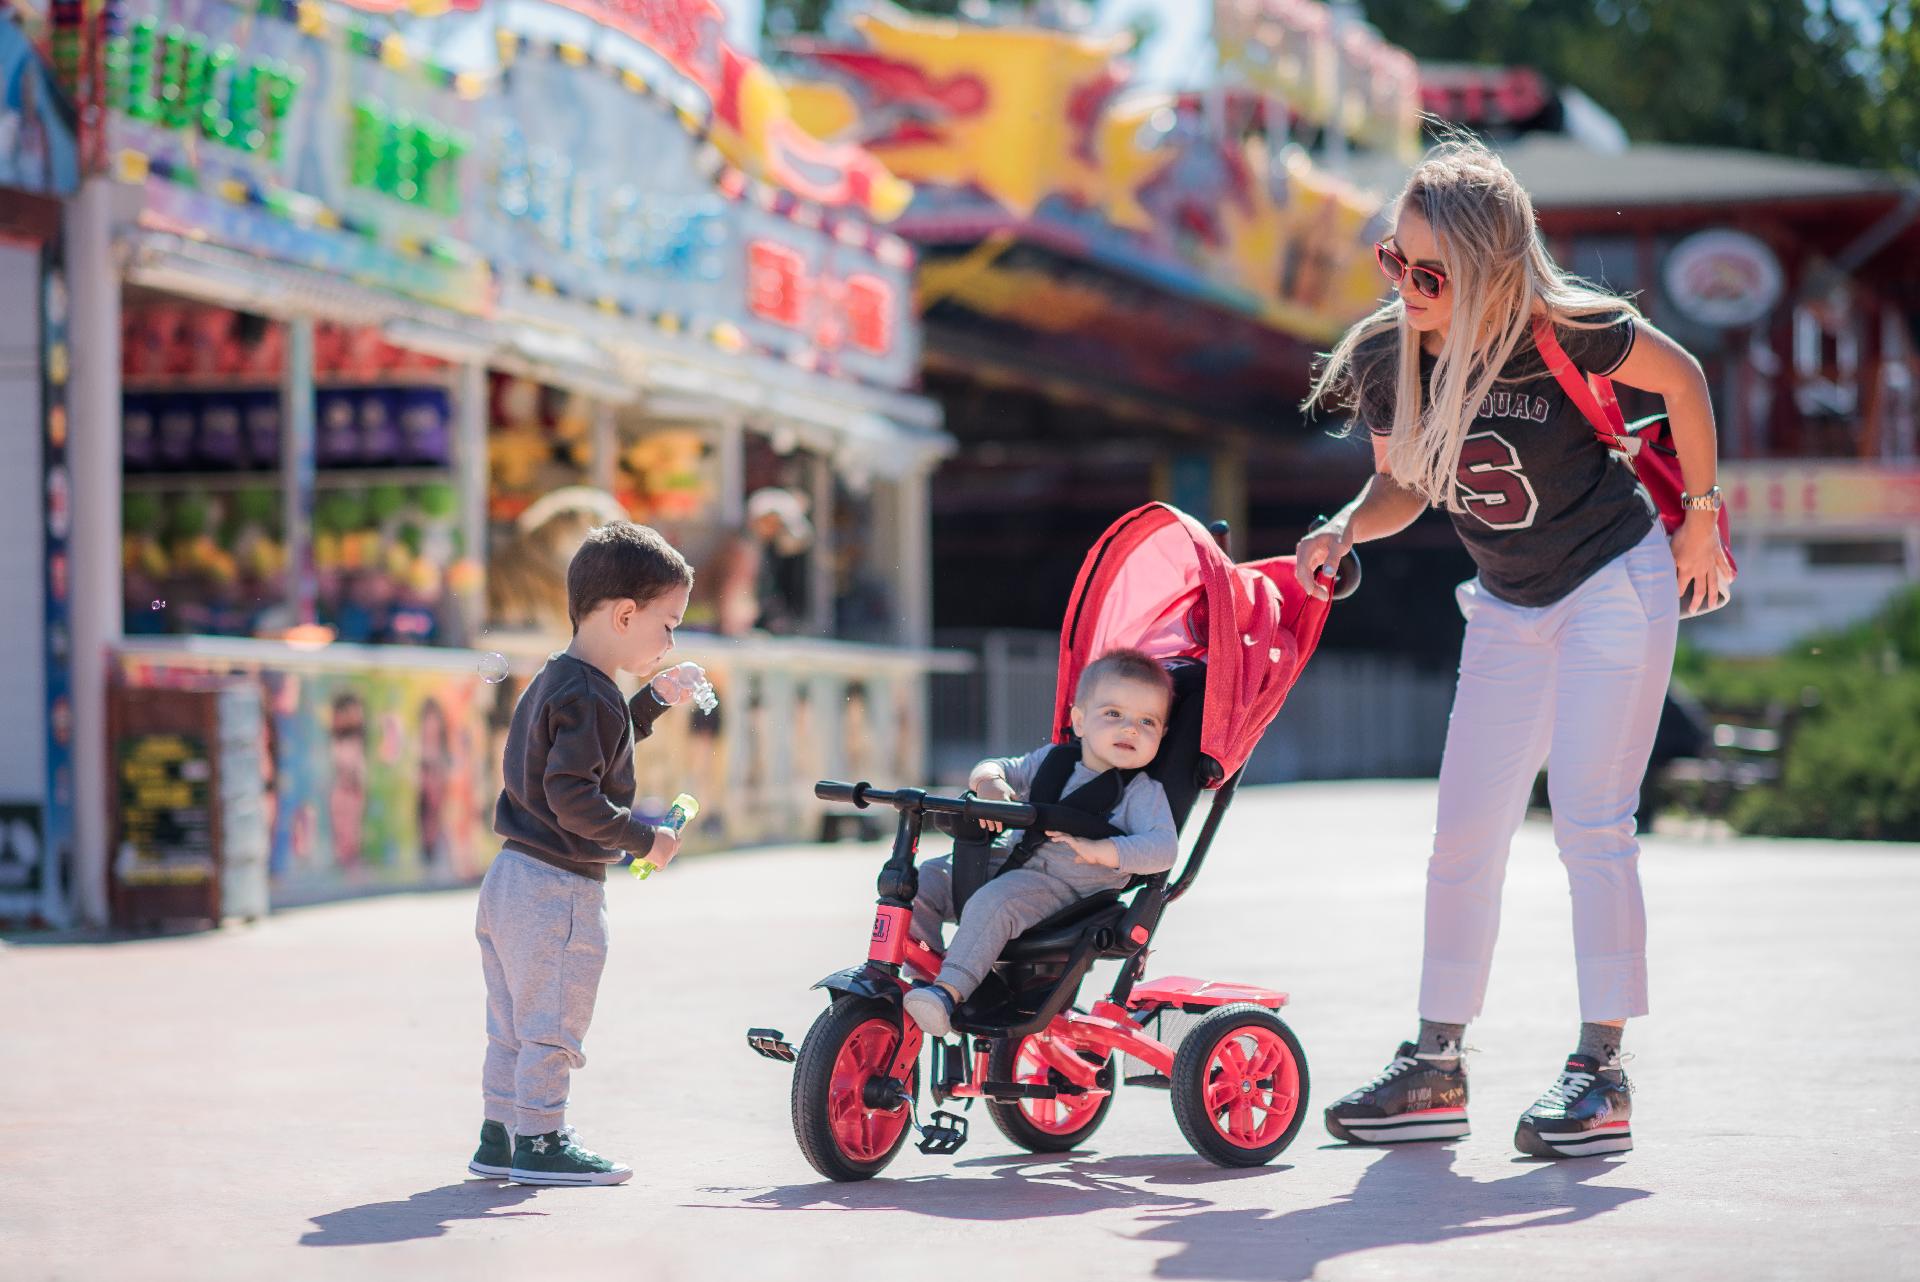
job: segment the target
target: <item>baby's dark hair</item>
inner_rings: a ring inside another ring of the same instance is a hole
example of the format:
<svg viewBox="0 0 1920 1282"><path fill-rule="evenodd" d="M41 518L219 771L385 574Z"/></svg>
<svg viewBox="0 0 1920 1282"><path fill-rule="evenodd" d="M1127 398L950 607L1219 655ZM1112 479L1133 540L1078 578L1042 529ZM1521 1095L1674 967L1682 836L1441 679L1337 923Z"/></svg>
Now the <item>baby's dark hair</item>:
<svg viewBox="0 0 1920 1282"><path fill-rule="evenodd" d="M615 521L593 528L571 558L567 573L568 607L571 624L577 632L580 622L606 601L630 599L643 606L675 588L692 586L694 572L688 561L653 528L626 521Z"/></svg>
<svg viewBox="0 0 1920 1282"><path fill-rule="evenodd" d="M1174 691L1172 678L1160 662L1141 650L1123 648L1106 652L1087 666L1081 674L1075 690L1074 702L1083 706L1102 681L1113 679L1129 680L1156 687L1171 701Z"/></svg>

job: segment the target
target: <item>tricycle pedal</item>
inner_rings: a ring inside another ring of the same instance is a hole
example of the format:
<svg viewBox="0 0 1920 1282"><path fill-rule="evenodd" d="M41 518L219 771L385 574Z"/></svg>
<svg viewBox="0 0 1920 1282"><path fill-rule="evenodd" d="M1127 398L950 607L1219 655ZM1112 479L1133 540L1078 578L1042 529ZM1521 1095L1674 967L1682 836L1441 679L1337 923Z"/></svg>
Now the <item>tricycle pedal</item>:
<svg viewBox="0 0 1920 1282"><path fill-rule="evenodd" d="M930 1116L929 1122L921 1127L922 1137L916 1146L922 1154L949 1155L959 1150L965 1143L968 1137L968 1120L962 1116L942 1110L936 1110Z"/></svg>
<svg viewBox="0 0 1920 1282"><path fill-rule="evenodd" d="M781 1030L767 1028L752 1028L747 1031L746 1038L749 1046L763 1057L792 1064L796 1059L796 1049L784 1039Z"/></svg>
<svg viewBox="0 0 1920 1282"><path fill-rule="evenodd" d="M1125 1083L1130 1086L1167 1090L1171 1090L1171 1080L1167 1075L1158 1073L1148 1073L1125 1078Z"/></svg>

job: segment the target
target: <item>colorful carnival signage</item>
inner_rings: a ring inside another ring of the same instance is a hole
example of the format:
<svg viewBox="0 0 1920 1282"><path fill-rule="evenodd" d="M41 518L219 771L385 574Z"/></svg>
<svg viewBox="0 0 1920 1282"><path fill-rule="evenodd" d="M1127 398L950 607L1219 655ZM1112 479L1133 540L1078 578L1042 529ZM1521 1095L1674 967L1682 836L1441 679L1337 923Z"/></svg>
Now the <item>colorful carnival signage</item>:
<svg viewBox="0 0 1920 1282"><path fill-rule="evenodd" d="M1717 327L1748 326L1766 316L1780 299L1784 278L1777 258L1765 243L1746 233L1724 228L1704 230L1684 238L1668 255L1662 272L1669 297L1686 316L1701 324Z"/></svg>
<svg viewBox="0 0 1920 1282"><path fill-rule="evenodd" d="M1908 531L1920 524L1920 467L1853 462L1794 462L1735 461L1723 465L1721 479L1730 512L1741 530L1803 534L1818 532L1873 531Z"/></svg>
<svg viewBox="0 0 1920 1282"><path fill-rule="evenodd" d="M61 98L51 76L23 32L10 21L0 18L0 187L55 197L72 193L78 182L78 161L73 125L62 110Z"/></svg>
<svg viewBox="0 0 1920 1282"><path fill-rule="evenodd" d="M120 178L146 187L145 223L309 268L366 280L443 305L479 312L487 306L487 267L464 243L464 222L476 181L470 151L475 99L486 87L482 78L414 57L399 36L372 30L311 0L126 0L123 33L108 41L105 66L113 154Z"/></svg>
<svg viewBox="0 0 1920 1282"><path fill-rule="evenodd" d="M1420 85L1417 64L1409 54L1383 40L1355 16L1343 18L1319 0L1213 0L1213 34L1223 73L1230 80L1279 99L1300 119L1314 125L1337 124L1350 139L1403 156L1417 154L1420 135Z"/></svg>
<svg viewBox="0 0 1920 1282"><path fill-rule="evenodd" d="M704 338L732 352L762 351L804 366L894 387L910 383L918 356L911 340L909 253L904 243L853 210L826 208L756 180L730 162L713 133L713 119L687 107L700 99L698 85L657 67L645 75L611 49L588 52L557 38L565 28L522 5L502 16L528 18L527 29L497 32L504 67L496 96L490 100L477 147L484 189L474 224L478 244L501 273L502 307L560 320L569 304L646 323L666 333Z"/></svg>
<svg viewBox="0 0 1920 1282"><path fill-rule="evenodd" d="M1370 247L1378 235L1379 199L1327 175L1296 149L1279 153L1210 117L1197 100L1120 92L1128 74L1117 42L1037 29L976 27L911 18L896 10L855 19L862 43L852 46L804 45L797 50L818 77L790 87L798 117L828 137L861 143L919 188L916 202L899 224L904 233L930 243L982 242L980 254L922 274L922 294L1041 329L1079 330L1090 316L1087 301L1069 302L1072 286L1042 289L1013 261L997 265L993 245L1021 239L1150 280L1171 292L1227 306L1278 330L1317 342L1329 339L1378 300L1381 290ZM1228 111L1246 115L1260 106L1241 90L1227 95Z"/></svg>
<svg viewBox="0 0 1920 1282"><path fill-rule="evenodd" d="M765 66L724 39L725 13L714 0L502 0L496 9L501 24L518 34L546 38L634 65L603 46L602 33L625 35L645 57L636 69L643 77L669 71L694 91L682 107L701 115L713 141L733 166L800 199L885 222L899 215L913 193L876 158L859 147L822 141L796 123L781 85ZM587 34L570 33L558 16L578 14L592 21Z"/></svg>

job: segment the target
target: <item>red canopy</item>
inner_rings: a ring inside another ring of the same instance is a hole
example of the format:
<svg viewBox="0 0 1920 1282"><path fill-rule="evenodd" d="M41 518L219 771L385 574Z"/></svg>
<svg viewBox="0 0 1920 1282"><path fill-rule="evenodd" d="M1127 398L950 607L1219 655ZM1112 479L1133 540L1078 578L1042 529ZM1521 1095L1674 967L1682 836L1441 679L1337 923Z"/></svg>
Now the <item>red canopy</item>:
<svg viewBox="0 0 1920 1282"><path fill-rule="evenodd" d="M1296 581L1292 556L1235 564L1198 520L1168 505L1150 502L1118 519L1097 541L1082 565L1063 624L1054 721L1056 743L1069 737L1072 696L1083 668L1110 649L1135 647L1159 659L1189 658L1207 661L1201 750L1222 767L1222 779L1231 777L1249 757L1317 645L1330 603L1305 593Z"/></svg>

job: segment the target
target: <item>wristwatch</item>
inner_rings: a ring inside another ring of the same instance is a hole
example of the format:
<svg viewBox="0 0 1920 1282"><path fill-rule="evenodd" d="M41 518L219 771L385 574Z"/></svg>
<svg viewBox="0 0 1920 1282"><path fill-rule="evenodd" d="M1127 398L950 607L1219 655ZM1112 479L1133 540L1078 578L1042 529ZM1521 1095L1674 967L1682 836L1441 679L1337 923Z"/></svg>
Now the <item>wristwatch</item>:
<svg viewBox="0 0 1920 1282"><path fill-rule="evenodd" d="M1685 509L1717 512L1724 507L1724 498L1721 488L1716 484L1703 495L1690 495L1683 492L1680 499L1681 507Z"/></svg>

